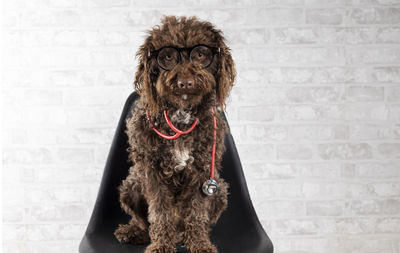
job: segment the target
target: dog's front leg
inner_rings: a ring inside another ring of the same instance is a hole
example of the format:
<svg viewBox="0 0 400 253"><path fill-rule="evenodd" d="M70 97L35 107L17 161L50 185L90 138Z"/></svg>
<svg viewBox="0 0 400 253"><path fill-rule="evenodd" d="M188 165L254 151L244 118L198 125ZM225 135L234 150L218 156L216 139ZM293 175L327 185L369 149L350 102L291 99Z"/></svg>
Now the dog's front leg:
<svg viewBox="0 0 400 253"><path fill-rule="evenodd" d="M185 226L184 238L184 242L190 253L218 253L217 249L211 242L209 238L210 222L209 217L210 205L209 201L205 195L204 196L199 190L192 198L189 202L189 206L185 210L184 226Z"/></svg>
<svg viewBox="0 0 400 253"><path fill-rule="evenodd" d="M173 197L167 188L159 185L155 186L160 188L151 194L151 198L148 198L149 210L148 209L149 214L148 219L150 224L149 229L149 233L151 240L151 244L146 248L145 253L175 253L175 243L177 223L175 206L174 208L173 203Z"/></svg>

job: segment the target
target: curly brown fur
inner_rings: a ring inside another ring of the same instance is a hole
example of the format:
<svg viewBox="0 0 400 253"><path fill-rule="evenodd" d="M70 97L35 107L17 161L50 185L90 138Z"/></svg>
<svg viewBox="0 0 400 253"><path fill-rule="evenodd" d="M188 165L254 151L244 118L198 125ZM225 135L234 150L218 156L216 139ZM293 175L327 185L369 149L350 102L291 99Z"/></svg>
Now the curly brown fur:
<svg viewBox="0 0 400 253"><path fill-rule="evenodd" d="M127 132L130 146L128 150L130 159L133 163L128 175L119 188L121 208L132 217L130 222L117 228L115 235L119 241L137 244L151 242L145 253L175 252L175 243L183 242L191 253L210 252L218 252L216 247L210 242L209 232L227 206L228 185L220 176L222 156L225 150L224 137L228 130L221 113L235 78L235 70L233 61L221 32L208 22L203 22L194 17L189 18L168 16L162 20L162 26L156 26L150 32L148 37L138 51L139 64L134 83L136 90L141 96L132 112L132 117L127 122ZM148 55L151 52L165 46L183 47L188 48L199 44L204 44L214 47L219 47L220 51L207 68L201 68L198 64L183 60L169 72L159 67L155 58ZM210 111L215 106L219 107L215 114L218 123L215 168L215 178L219 185L218 193L207 197L201 189L203 183L209 178L212 146L213 142L213 117ZM165 108L168 112L174 125L179 129L187 130L196 119L200 122L193 131L174 140L167 140L157 135L153 130L146 116L146 110L151 116L151 120L157 129L169 135L175 134L166 123L162 113ZM194 88L182 90L177 84L179 79L190 77L194 82ZM187 94L185 100L181 94Z"/></svg>

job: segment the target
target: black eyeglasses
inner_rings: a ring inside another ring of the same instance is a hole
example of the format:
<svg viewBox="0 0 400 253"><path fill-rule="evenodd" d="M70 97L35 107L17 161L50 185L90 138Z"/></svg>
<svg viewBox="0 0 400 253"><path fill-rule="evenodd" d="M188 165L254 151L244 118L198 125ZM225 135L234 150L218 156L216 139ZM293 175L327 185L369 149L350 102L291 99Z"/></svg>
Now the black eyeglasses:
<svg viewBox="0 0 400 253"><path fill-rule="evenodd" d="M220 52L220 48L212 47L205 45L201 44L190 48L179 48L171 46L167 46L151 52L149 52L149 56L153 56L156 57L158 65L163 69L169 71L173 69L181 60L182 56L182 51L188 51L190 61L198 63L201 66L205 68L211 65L212 61L213 61L214 55Z"/></svg>

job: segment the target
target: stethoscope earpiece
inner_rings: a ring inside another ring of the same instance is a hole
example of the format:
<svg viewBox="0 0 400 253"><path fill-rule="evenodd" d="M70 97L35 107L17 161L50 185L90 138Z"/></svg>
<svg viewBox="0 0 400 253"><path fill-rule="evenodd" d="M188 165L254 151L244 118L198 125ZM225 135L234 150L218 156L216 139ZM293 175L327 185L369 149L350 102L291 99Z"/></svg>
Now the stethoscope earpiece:
<svg viewBox="0 0 400 253"><path fill-rule="evenodd" d="M202 187L203 193L209 196L213 195L214 194L218 191L218 184L214 178L211 178L204 182L204 183Z"/></svg>

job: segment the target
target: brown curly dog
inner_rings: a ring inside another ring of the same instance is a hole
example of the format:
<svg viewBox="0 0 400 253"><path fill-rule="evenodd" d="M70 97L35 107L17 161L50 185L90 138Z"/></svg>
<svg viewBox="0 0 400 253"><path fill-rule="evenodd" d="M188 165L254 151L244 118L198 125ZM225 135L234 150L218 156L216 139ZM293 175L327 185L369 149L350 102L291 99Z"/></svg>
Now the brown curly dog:
<svg viewBox="0 0 400 253"><path fill-rule="evenodd" d="M128 150L130 159L134 164L130 169L129 174L119 187L121 205L124 211L132 217L128 224L119 225L114 234L119 241L137 244L150 243L145 253L168 253L176 252L175 245L182 242L191 253L219 252L209 239L209 232L227 206L228 185L220 176L222 156L225 150L224 137L228 129L222 117L225 101L233 85L236 73L233 61L221 31L208 22L199 21L196 17L180 17L168 16L163 18L161 26L154 27L137 54L139 61L134 83L136 91L141 95L132 112L132 117L127 122L127 132L130 146ZM216 192L210 195L203 191L203 185L211 176L213 164L215 165L215 173L213 177L218 185Z"/></svg>

